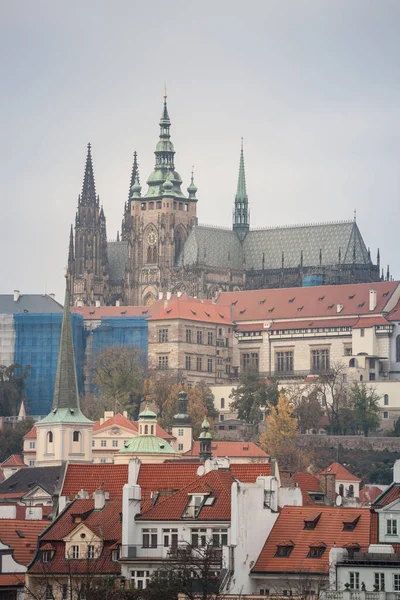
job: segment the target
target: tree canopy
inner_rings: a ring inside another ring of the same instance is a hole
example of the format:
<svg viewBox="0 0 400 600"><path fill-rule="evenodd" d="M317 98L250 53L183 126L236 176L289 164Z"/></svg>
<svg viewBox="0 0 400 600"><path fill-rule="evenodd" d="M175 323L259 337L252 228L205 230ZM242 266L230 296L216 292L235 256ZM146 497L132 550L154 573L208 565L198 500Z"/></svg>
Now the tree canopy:
<svg viewBox="0 0 400 600"><path fill-rule="evenodd" d="M0 416L17 416L20 408L21 402L26 400L25 389L25 381L29 374L30 366L25 366L23 370L22 367L19 363L15 363L9 366L0 365Z"/></svg>
<svg viewBox="0 0 400 600"><path fill-rule="evenodd" d="M261 375L257 369L249 369L244 371L241 375L237 388L232 390L230 397L232 399L231 406L233 409L238 411L238 418L252 424L257 424L262 420L263 416L262 408L265 408L265 414L269 413L271 407L276 406L279 398L279 389L277 380L267 380Z"/></svg>

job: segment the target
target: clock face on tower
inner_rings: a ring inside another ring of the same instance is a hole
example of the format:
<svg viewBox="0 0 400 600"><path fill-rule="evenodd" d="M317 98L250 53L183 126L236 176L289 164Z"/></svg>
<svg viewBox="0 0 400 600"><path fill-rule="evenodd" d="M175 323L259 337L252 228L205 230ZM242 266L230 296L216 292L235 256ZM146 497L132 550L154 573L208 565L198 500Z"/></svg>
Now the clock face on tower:
<svg viewBox="0 0 400 600"><path fill-rule="evenodd" d="M149 245L154 246L157 242L157 234L153 231L151 231L148 235L148 241Z"/></svg>

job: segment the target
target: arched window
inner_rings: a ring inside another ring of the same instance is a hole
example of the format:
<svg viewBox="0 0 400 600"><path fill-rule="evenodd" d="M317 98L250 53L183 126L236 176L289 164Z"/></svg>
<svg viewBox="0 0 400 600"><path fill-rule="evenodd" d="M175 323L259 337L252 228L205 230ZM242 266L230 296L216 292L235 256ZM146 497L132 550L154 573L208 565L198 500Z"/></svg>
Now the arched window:
<svg viewBox="0 0 400 600"><path fill-rule="evenodd" d="M51 431L49 431L47 435L48 439L48 443L53 443L53 432Z"/></svg>
<svg viewBox="0 0 400 600"><path fill-rule="evenodd" d="M384 397L384 404L385 406L389 405L389 398L388 394L385 394Z"/></svg>
<svg viewBox="0 0 400 600"><path fill-rule="evenodd" d="M349 367L352 368L357 368L358 366L358 362L356 358L351 358L353 359L350 359L349 363Z"/></svg>
<svg viewBox="0 0 400 600"><path fill-rule="evenodd" d="M399 334L396 338L396 362L400 362L400 336Z"/></svg>
<svg viewBox="0 0 400 600"><path fill-rule="evenodd" d="M73 442L79 442L80 436L80 432L75 430L73 433Z"/></svg>
<svg viewBox="0 0 400 600"><path fill-rule="evenodd" d="M148 426L146 423L144 430L145 435L148 434Z"/></svg>
<svg viewBox="0 0 400 600"><path fill-rule="evenodd" d="M154 435L154 425L151 425L151 435Z"/></svg>
<svg viewBox="0 0 400 600"><path fill-rule="evenodd" d="M339 495L342 496L344 495L344 488L343 484L340 484L339 489Z"/></svg>
<svg viewBox="0 0 400 600"><path fill-rule="evenodd" d="M353 485L349 485L348 492L348 497L350 498L354 497L354 487Z"/></svg>
<svg viewBox="0 0 400 600"><path fill-rule="evenodd" d="M153 246L152 251L152 262L153 264L157 263L157 246Z"/></svg>
<svg viewBox="0 0 400 600"><path fill-rule="evenodd" d="M148 246L147 249L147 263L150 264L152 263L152 246Z"/></svg>

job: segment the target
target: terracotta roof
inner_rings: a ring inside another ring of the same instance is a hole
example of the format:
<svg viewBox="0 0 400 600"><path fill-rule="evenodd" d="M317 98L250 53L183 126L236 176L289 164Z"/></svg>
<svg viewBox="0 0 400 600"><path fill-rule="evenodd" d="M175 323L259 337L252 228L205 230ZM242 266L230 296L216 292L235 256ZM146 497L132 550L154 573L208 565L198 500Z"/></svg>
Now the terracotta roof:
<svg viewBox="0 0 400 600"><path fill-rule="evenodd" d="M247 457L252 458L256 457L261 458L267 458L268 456L264 451L253 442L241 442L219 441L212 441L212 455L215 457ZM191 450L187 451L183 456L199 456L200 450L200 445L199 441L194 441Z"/></svg>
<svg viewBox="0 0 400 600"><path fill-rule="evenodd" d="M400 484L394 482L379 496L374 500L373 505L376 509L377 508L391 504L394 501L400 498Z"/></svg>
<svg viewBox="0 0 400 600"><path fill-rule="evenodd" d="M200 521L220 520L229 521L231 516L231 488L232 484L235 480L232 474L229 470L218 469L211 471L197 479L177 492L157 503L148 510L142 513L138 518L142 520L180 520L187 506L192 494L197 493L205 493L215 498L213 504L209 506L205 505L201 508L195 520Z"/></svg>
<svg viewBox="0 0 400 600"><path fill-rule="evenodd" d="M344 467L338 462L334 462L319 474L336 474L336 480L343 481L348 481L361 482L361 479L357 477L352 474Z"/></svg>
<svg viewBox="0 0 400 600"><path fill-rule="evenodd" d="M376 315L378 316L368 317L364 317L360 318L354 326L354 328L367 328L375 326L383 325L388 326L386 325L391 325L387 319L382 316Z"/></svg>
<svg viewBox="0 0 400 600"><path fill-rule="evenodd" d="M23 586L25 582L25 574L23 573L19 573L17 574L0 574L0 589L3 588L15 586Z"/></svg>
<svg viewBox="0 0 400 600"><path fill-rule="evenodd" d="M36 439L37 435L36 430L36 426L33 426L30 430L24 437L24 439Z"/></svg>
<svg viewBox="0 0 400 600"><path fill-rule="evenodd" d="M268 321L280 318L290 319L316 317L331 317L336 315L337 305L342 305L340 316L371 314L378 314L382 312L399 284L399 282L381 282L324 286L289 288L281 288L235 292L222 292L217 299L217 304L221 306L232 306L234 321L249 321L253 320ZM374 311L369 311L369 289L377 290L377 304Z"/></svg>
<svg viewBox="0 0 400 600"><path fill-rule="evenodd" d="M217 324L221 324L232 325L231 311L229 306L218 305L209 300L201 300L187 297L186 294L179 298L174 296L168 301L166 307L161 309L150 318L149 321L154 321L174 319L181 319L185 320Z"/></svg>
<svg viewBox="0 0 400 600"><path fill-rule="evenodd" d="M393 310L387 315L387 319L391 321L399 321L400 319L400 301L399 301Z"/></svg>
<svg viewBox="0 0 400 600"><path fill-rule="evenodd" d="M23 460L21 456L16 454L14 454L10 456L0 465L2 468L7 467L19 466L20 467L27 467L27 466L23 461Z"/></svg>
<svg viewBox="0 0 400 600"><path fill-rule="evenodd" d="M13 555L15 560L19 563L27 566L32 559L36 549L38 536L47 527L48 522L38 520L0 519L0 541L13 549Z"/></svg>
<svg viewBox="0 0 400 600"><path fill-rule="evenodd" d="M362 505L370 505L382 494L382 490L376 486L371 485L365 487L360 490L359 498Z"/></svg>
<svg viewBox="0 0 400 600"><path fill-rule="evenodd" d="M68 464L61 495L66 496L73 499L82 488L91 495L97 489L103 489L110 494L110 498L122 496L122 487L127 483L128 477L128 465L108 464L89 464L85 465L73 464Z"/></svg>
<svg viewBox="0 0 400 600"><path fill-rule="evenodd" d="M321 515L316 524L315 528L311 530L304 529L304 520L313 520L317 507L293 507L285 506L282 510L269 535L252 571L266 573L317 573L326 574L329 569L329 552L334 545L341 547L350 543L357 543L364 548L369 544L370 526L370 511L358 508L342 508L322 506L318 507L318 511ZM289 557L276 557L277 546L285 539L293 540L294 546ZM310 548L316 542L327 546L321 558L306 558ZM344 523L353 522L359 517L353 531L343 531Z"/></svg>
<svg viewBox="0 0 400 600"><path fill-rule="evenodd" d="M132 421L122 415L123 414L118 413L115 416L111 417L105 421L100 425L100 421L96 421L92 432L97 432L108 428L114 426L122 427L131 431L138 434L138 421ZM156 426L156 436L169 440L176 438L166 431L157 423Z"/></svg>
<svg viewBox="0 0 400 600"><path fill-rule="evenodd" d="M71 307L71 311L80 314L86 320L99 320L104 317L140 317L147 318L151 316L161 308L164 306L164 300L158 300L150 306L119 306L83 307Z"/></svg>
<svg viewBox="0 0 400 600"><path fill-rule="evenodd" d="M353 327L357 322L359 318L355 317L353 318L338 318L309 320L311 319L294 321L277 321L273 322L269 330L304 329L316 329L321 328L344 327Z"/></svg>
<svg viewBox="0 0 400 600"><path fill-rule="evenodd" d="M321 487L319 481L316 477L309 473L304 473L300 472L294 474L293 478L295 482L300 489L302 493L303 503L304 506L309 505L315 505L314 501L308 492L313 492L325 495Z"/></svg>

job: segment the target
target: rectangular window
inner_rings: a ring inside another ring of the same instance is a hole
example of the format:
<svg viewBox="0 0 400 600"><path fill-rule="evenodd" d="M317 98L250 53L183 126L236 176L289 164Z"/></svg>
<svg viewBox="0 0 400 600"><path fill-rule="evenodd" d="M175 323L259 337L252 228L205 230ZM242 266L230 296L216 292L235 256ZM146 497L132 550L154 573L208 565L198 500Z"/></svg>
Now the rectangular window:
<svg viewBox="0 0 400 600"><path fill-rule="evenodd" d="M359 590L359 581L360 577L359 576L359 572L351 572L353 571L349 572L350 582L350 589L351 589Z"/></svg>
<svg viewBox="0 0 400 600"><path fill-rule="evenodd" d="M208 358L207 365L207 370L210 374L213 370L213 360L210 358Z"/></svg>
<svg viewBox="0 0 400 600"><path fill-rule="evenodd" d="M400 590L400 574L395 574L397 573L393 574L393 589L395 592L399 592Z"/></svg>
<svg viewBox="0 0 400 600"><path fill-rule="evenodd" d="M51 558L51 552L47 550L48 551L42 551L41 558L42 563L46 563L50 562Z"/></svg>
<svg viewBox="0 0 400 600"><path fill-rule="evenodd" d="M220 401L221 409L224 409L225 407L225 399L223 398L222 397Z"/></svg>
<svg viewBox="0 0 400 600"><path fill-rule="evenodd" d="M158 330L158 339L159 343L163 343L168 342L168 329L164 328Z"/></svg>
<svg viewBox="0 0 400 600"><path fill-rule="evenodd" d="M377 572L379 573L374 573L374 583L376 587L377 591L384 591L385 587L385 573L383 572Z"/></svg>
<svg viewBox="0 0 400 600"><path fill-rule="evenodd" d="M259 357L258 353L246 353L242 355L242 364L243 370L247 370L250 368L258 370L259 366Z"/></svg>
<svg viewBox="0 0 400 600"><path fill-rule="evenodd" d="M197 529L197 528L191 530L191 542L192 546L196 548L199 547L205 547L207 544L207 531L205 528Z"/></svg>
<svg viewBox="0 0 400 600"><path fill-rule="evenodd" d="M387 522L387 535L397 535L397 520L395 519L388 519Z"/></svg>
<svg viewBox="0 0 400 600"><path fill-rule="evenodd" d="M101 439L101 447L106 447L107 445L107 440L103 439Z"/></svg>
<svg viewBox="0 0 400 600"><path fill-rule="evenodd" d="M365 336L365 330L366 329L362 328L360 330L360 336L363 337Z"/></svg>
<svg viewBox="0 0 400 600"><path fill-rule="evenodd" d="M34 449L35 447L35 442L33 442L31 441L29 445L30 449Z"/></svg>
<svg viewBox="0 0 400 600"><path fill-rule="evenodd" d="M289 373L293 372L293 351L280 351L276 353L276 370L280 373Z"/></svg>
<svg viewBox="0 0 400 600"><path fill-rule="evenodd" d="M168 356L159 356L158 361L160 370L164 370L168 369Z"/></svg>
<svg viewBox="0 0 400 600"><path fill-rule="evenodd" d="M330 365L329 356L329 349L317 349L316 350L312 350L311 354L312 362L312 371L324 371L329 369L329 363Z"/></svg>
<svg viewBox="0 0 400 600"><path fill-rule="evenodd" d="M79 546L77 545L73 545L71 548L71 555L72 559L78 559L79 557Z"/></svg>
<svg viewBox="0 0 400 600"><path fill-rule="evenodd" d="M178 436L183 436L184 434L184 430L182 429L178 429Z"/></svg>
<svg viewBox="0 0 400 600"><path fill-rule="evenodd" d="M53 598L53 586L49 584L47 584L46 587L45 596L46 600L52 600Z"/></svg>
<svg viewBox="0 0 400 600"><path fill-rule="evenodd" d="M212 532L212 541L214 547L218 547L227 546L228 542L228 530L226 529L213 529Z"/></svg>
<svg viewBox="0 0 400 600"><path fill-rule="evenodd" d="M95 440L92 440L92 447L95 447Z"/></svg>
<svg viewBox="0 0 400 600"><path fill-rule="evenodd" d="M384 419L388 419L389 417L389 413L388 411L384 411L383 413L383 417Z"/></svg>
<svg viewBox="0 0 400 600"><path fill-rule="evenodd" d="M223 330L224 329L220 328L218 330L218 335L221 337L223 334Z"/></svg>
<svg viewBox="0 0 400 600"><path fill-rule="evenodd" d="M209 330L208 335L208 345L213 345L213 332L210 332Z"/></svg>
<svg viewBox="0 0 400 600"><path fill-rule="evenodd" d="M37 461L33 460L29 460L29 466L35 466L35 462Z"/></svg>
<svg viewBox="0 0 400 600"><path fill-rule="evenodd" d="M118 447L119 442L117 441L119 440L113 440L112 442L112 446L114 447Z"/></svg>
<svg viewBox="0 0 400 600"><path fill-rule="evenodd" d="M183 445L184 444L180 443L178 445L178 451L183 451Z"/></svg>
<svg viewBox="0 0 400 600"><path fill-rule="evenodd" d="M88 545L87 558L90 559L94 559L95 557L95 546L93 545Z"/></svg>
<svg viewBox="0 0 400 600"><path fill-rule="evenodd" d="M197 371L201 371L202 369L202 359L201 357L197 357L196 362Z"/></svg>
<svg viewBox="0 0 400 600"><path fill-rule="evenodd" d="M197 344L202 344L203 342L203 332L201 330L197 330Z"/></svg>
<svg viewBox="0 0 400 600"><path fill-rule="evenodd" d="M176 548L178 544L178 530L174 528L175 529L163 529L162 534L163 532L163 543L164 547L174 547Z"/></svg>
<svg viewBox="0 0 400 600"><path fill-rule="evenodd" d="M186 356L185 359L185 366L186 370L191 370L191 358L190 356Z"/></svg>
<svg viewBox="0 0 400 600"><path fill-rule="evenodd" d="M149 210L154 210L154 202L149 202Z"/></svg>
<svg viewBox="0 0 400 600"><path fill-rule="evenodd" d="M186 343L192 343L192 330L190 329L186 329Z"/></svg>
<svg viewBox="0 0 400 600"><path fill-rule="evenodd" d="M62 600L66 600L68 597L68 586L66 583L62 583L64 584L61 584L61 590Z"/></svg>
<svg viewBox="0 0 400 600"><path fill-rule="evenodd" d="M151 529L147 528L142 530L142 544L144 548L153 548L157 547L157 529Z"/></svg>

